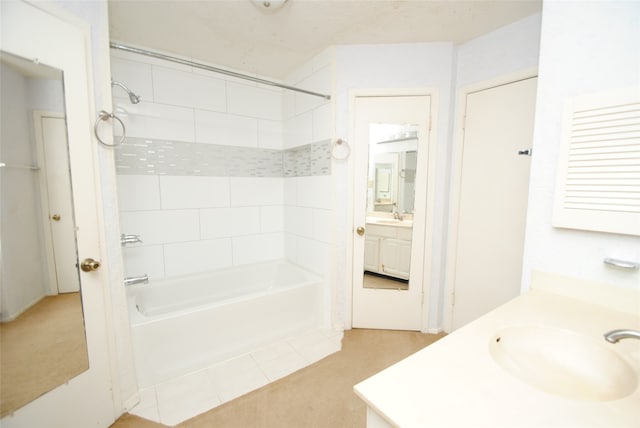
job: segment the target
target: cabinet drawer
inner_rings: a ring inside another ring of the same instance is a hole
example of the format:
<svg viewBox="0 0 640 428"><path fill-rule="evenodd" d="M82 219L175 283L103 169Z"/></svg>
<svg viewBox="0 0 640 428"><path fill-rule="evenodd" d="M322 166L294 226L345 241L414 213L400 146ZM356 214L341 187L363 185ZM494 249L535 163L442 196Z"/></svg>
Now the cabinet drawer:
<svg viewBox="0 0 640 428"><path fill-rule="evenodd" d="M367 223L366 226L366 235L374 235L380 237L397 238L396 227L388 226L384 226Z"/></svg>

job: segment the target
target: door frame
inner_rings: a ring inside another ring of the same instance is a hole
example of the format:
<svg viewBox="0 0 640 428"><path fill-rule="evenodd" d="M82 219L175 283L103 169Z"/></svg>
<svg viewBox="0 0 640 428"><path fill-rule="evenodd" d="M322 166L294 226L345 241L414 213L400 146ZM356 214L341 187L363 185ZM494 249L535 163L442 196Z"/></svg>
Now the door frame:
<svg viewBox="0 0 640 428"><path fill-rule="evenodd" d="M427 183L427 191L425 212L424 239L425 256L422 260L422 297L421 332L429 332L429 309L432 268L432 253L429 249L433 248L436 182L437 152L439 148L438 141L438 127L439 93L437 88L427 87L420 87L416 88L362 88L350 89L348 95L349 123L348 138L354 145L356 140L355 123L356 118L355 103L357 97L426 96L431 98L429 136ZM348 186L347 227L348 236L346 242L346 270L345 275L347 282L345 297L345 329L352 329L353 307L353 293L355 230L357 226L354 221L354 203L356 180L355 174L356 170L354 156L348 156L348 173L350 177Z"/></svg>
<svg viewBox="0 0 640 428"><path fill-rule="evenodd" d="M82 300L89 361L89 369L3 418L0 423L6 428L29 426L109 426L121 412L116 400L119 393L118 375L109 280L109 264L107 256L100 181L100 167L97 154L98 142L91 127L97 116L93 95L93 82L91 70L91 32L88 23L50 2L21 1L3 2L0 48L6 52L63 70L63 74L67 129L73 187L74 211L76 223L79 260L90 257L102 262L101 270L81 274ZM73 404L73 412L67 410Z"/></svg>
<svg viewBox="0 0 640 428"><path fill-rule="evenodd" d="M453 328L453 309L455 301L455 275L458 234L458 226L460 211L460 205L461 181L464 139L464 128L467 105L467 98L470 94L532 78L538 75L537 67L508 74L462 87L457 92L454 135L453 139L449 207L449 224L447 233L445 282L444 293L443 326L445 332L450 333Z"/></svg>

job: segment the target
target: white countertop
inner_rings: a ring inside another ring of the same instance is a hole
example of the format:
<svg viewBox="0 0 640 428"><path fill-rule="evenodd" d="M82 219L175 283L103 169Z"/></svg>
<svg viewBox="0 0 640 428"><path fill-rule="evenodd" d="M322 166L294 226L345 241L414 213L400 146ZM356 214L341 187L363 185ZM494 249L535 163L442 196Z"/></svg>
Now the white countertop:
<svg viewBox="0 0 640 428"><path fill-rule="evenodd" d="M568 398L544 392L514 377L495 362L489 352L489 343L495 333L508 326L547 326L569 330L591 337L621 354L640 376L640 340L624 339L616 344L607 344L602 334L613 329L627 328L640 330L640 314L627 311L614 310L606 307L545 291L534 290L515 299L420 351L355 386L355 391L371 409L393 426L408 427L532 427L567 426L640 427L640 386L624 398L608 401L587 401Z"/></svg>
<svg viewBox="0 0 640 428"><path fill-rule="evenodd" d="M366 224L371 225L371 224L375 225L393 227L411 228L413 225L413 219L406 219L402 220L390 218L382 217L366 217Z"/></svg>

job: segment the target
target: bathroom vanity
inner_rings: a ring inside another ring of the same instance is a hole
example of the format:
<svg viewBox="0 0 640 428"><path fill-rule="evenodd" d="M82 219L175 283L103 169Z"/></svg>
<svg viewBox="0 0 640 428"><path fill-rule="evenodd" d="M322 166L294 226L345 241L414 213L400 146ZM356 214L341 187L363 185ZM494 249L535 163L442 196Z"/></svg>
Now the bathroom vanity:
<svg viewBox="0 0 640 428"><path fill-rule="evenodd" d="M640 340L628 338L614 344L605 341L603 334L616 329L640 329L640 291L536 272L531 291L511 301L420 351L355 386L355 393L367 403L367 427L461 427L606 426L640 427Z"/></svg>
<svg viewBox="0 0 640 428"><path fill-rule="evenodd" d="M387 219L382 217L367 217L366 227L364 267L366 271L377 273L397 278L409 279L412 238L412 220Z"/></svg>

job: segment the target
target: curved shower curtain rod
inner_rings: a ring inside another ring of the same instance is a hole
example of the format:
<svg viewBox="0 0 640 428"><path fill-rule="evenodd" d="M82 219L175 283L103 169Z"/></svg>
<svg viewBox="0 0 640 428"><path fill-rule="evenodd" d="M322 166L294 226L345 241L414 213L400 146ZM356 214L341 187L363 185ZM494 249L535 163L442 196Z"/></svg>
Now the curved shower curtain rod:
<svg viewBox="0 0 640 428"><path fill-rule="evenodd" d="M320 97L325 99L330 100L331 96L271 81L219 68L179 58L155 52L128 46L113 42L110 42L110 47L114 49L135 53L151 57L194 67L238 78L255 82L266 85L273 86L314 96Z"/></svg>

